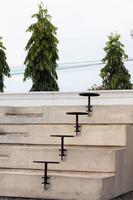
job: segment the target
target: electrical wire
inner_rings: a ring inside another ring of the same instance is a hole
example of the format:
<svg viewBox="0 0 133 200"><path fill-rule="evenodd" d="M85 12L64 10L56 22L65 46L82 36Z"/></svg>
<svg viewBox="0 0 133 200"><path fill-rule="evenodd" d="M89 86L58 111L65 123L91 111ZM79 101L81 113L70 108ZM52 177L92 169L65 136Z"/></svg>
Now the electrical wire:
<svg viewBox="0 0 133 200"><path fill-rule="evenodd" d="M98 61L100 62L94 61L83 61L81 62L73 62L65 63L66 65L70 65L72 66L59 67L56 69L57 71L62 70L72 69L79 68L84 68L86 67L97 66L95 67L103 65L105 63ZM19 69L17 70L13 70L11 71L11 75L20 75L24 73L24 69ZM131 58L127 60L124 60L124 62L129 62L133 61L133 58ZM73 64L77 64L75 63L79 64L81 65L71 65ZM58 66L63 64L64 63L60 64L62 63L58 64ZM89 64L91 62L95 62L97 63L93 63ZM88 63L88 64L84 64L84 63ZM19 66L22 67L24 66Z"/></svg>

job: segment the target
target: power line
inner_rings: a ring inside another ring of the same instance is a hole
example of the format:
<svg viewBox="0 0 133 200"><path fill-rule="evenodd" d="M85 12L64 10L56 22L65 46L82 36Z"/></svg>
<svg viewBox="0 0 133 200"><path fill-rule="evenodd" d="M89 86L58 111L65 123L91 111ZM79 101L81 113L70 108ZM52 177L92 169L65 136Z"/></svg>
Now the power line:
<svg viewBox="0 0 133 200"><path fill-rule="evenodd" d="M77 66L73 66L67 67L57 68L57 70L62 70L66 69L79 68L83 67L96 66L103 65L103 62L99 62L101 63L90 64L86 64L78 65L79 66L75 65Z"/></svg>
<svg viewBox="0 0 133 200"><path fill-rule="evenodd" d="M101 63L90 64L80 65L76 66L78 65L74 66L68 67L57 68L56 70L58 71L66 69L80 68L82 68L92 66L94 66L103 65L102 61ZM23 74L24 70L23 71L21 70L16 70L16 73L15 71L11 73L12 75Z"/></svg>
<svg viewBox="0 0 133 200"><path fill-rule="evenodd" d="M98 62L98 63L102 61L98 60L90 60L88 61L84 61L70 62L58 63L58 65L66 65L77 64L80 63L78 64L85 63L91 63L96 62L94 63ZM126 61L132 61L133 59L133 58L129 58L128 60L123 60Z"/></svg>
<svg viewBox="0 0 133 200"><path fill-rule="evenodd" d="M76 64L87 63L100 62L99 60L93 60L89 61L84 61L70 62L58 63L58 65L67 65Z"/></svg>
<svg viewBox="0 0 133 200"><path fill-rule="evenodd" d="M99 64L100 63L101 65L101 61L99 60L94 60L90 61L83 61L73 62L59 63L58 62L58 66L62 65L60 66L65 65L69 65L78 64L91 63L95 62L95 64ZM17 66L12 68L21 68L19 67L23 68L25 66ZM126 61L133 61L133 58L129 58L128 60L123 60ZM14 71L20 71L20 69L16 70ZM80 65L76 66L78 65L73 65L78 67ZM92 65L94 64L89 64ZM103 62L103 64L104 64L104 63Z"/></svg>
<svg viewBox="0 0 133 200"><path fill-rule="evenodd" d="M80 68L88 67L95 66L99 66L104 64L105 63L98 61L100 62L92 61L87 61L83 62L71 62L72 64L77 63L77 64L80 63L93 62L97 62L95 63L88 64L76 65L72 65L68 67L69 66L64 67L60 67L56 69L57 71L69 69ZM18 70L20 69L16 70L13 70L13 72L11 72L11 75L20 75L24 73L24 69L22 70L23 69ZM124 62L129 62L133 61L133 58L131 58L127 60L124 60Z"/></svg>
<svg viewBox="0 0 133 200"><path fill-rule="evenodd" d="M102 65L105 63L101 62L97 62L99 63L86 64L82 65L77 65L79 66L76 65L68 67L57 68L57 70L62 70L66 69L79 68L83 67L96 66ZM133 58L131 58L127 60L124 60L124 62L126 62L133 61Z"/></svg>

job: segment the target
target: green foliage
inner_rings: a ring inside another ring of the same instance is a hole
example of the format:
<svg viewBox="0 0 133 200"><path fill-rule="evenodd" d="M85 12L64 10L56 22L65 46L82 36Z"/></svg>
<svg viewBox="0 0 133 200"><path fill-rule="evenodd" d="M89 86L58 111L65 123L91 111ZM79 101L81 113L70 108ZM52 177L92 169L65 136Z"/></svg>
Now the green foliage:
<svg viewBox="0 0 133 200"><path fill-rule="evenodd" d="M24 63L26 67L24 75L24 80L28 79L26 78L31 78L33 83L31 90L32 91L55 91L59 90L56 80L58 79L56 71L57 64L56 62L58 59L58 51L57 47L58 41L56 37L56 32L57 28L51 23L51 18L48 14L48 10L44 8L43 4L41 3L38 8L40 8L39 9L38 13L34 14L32 17L37 19L36 23L32 24L27 30L27 31L32 33L31 37L28 42L25 49L28 51L27 55L25 59Z"/></svg>
<svg viewBox="0 0 133 200"><path fill-rule="evenodd" d="M103 79L102 84L102 88L109 90L125 89L131 89L132 87L132 85L130 81L131 77L128 71L125 67L124 64L123 59L127 59L128 57L125 53L124 49L124 45L120 42L120 35L116 34L112 34L108 37L108 41L106 44L106 48L105 46L104 51L106 52L106 56L102 59L105 64L104 68L101 69L101 73L100 75L102 78Z"/></svg>
<svg viewBox="0 0 133 200"><path fill-rule="evenodd" d="M4 92L4 86L5 88L4 83L4 76L10 77L10 69L7 63L6 58L7 60L5 52L6 49L3 45L2 40L1 42L2 38L1 36L0 38L0 92Z"/></svg>

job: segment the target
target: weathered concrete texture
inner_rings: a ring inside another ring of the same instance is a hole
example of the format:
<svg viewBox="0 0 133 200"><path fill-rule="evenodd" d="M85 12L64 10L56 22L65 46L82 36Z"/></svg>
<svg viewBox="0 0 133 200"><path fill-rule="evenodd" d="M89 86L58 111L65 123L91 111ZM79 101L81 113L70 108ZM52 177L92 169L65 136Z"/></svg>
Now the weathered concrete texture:
<svg viewBox="0 0 133 200"><path fill-rule="evenodd" d="M60 144L60 138L49 137L51 136L49 135L54 135L54 134L58 135L62 134L73 135L75 136L74 127L73 125L65 124L40 124L25 125L27 124L22 125L20 124L16 125L10 124L12 125L1 125L0 123L0 143L17 144L35 144L56 145ZM87 145L116 146L126 146L126 140L128 132L126 131L127 129L127 125L113 125L109 124L103 125L105 124L93 125L85 125L85 124L81 126L81 132L78 137L70 138L65 138L65 144L74 145Z"/></svg>
<svg viewBox="0 0 133 200"><path fill-rule="evenodd" d="M36 107L31 107L27 108L21 107L20 108L16 107L7 107L1 108L0 106L0 123L10 123L14 124L19 123L24 124L22 123L29 124L27 123L35 124L33 123L58 124L56 123L65 124L74 124L75 122L75 116L66 115L66 112L81 111L86 111L86 106L45 106L40 108ZM113 105L115 106L94 106L93 109L93 113L92 117L84 116L80 116L79 118L79 122L83 124L120 124L125 123L130 124L128 123L133 123L133 106L118 106Z"/></svg>
<svg viewBox="0 0 133 200"><path fill-rule="evenodd" d="M42 185L41 182L41 178L43 174L43 170L42 172L31 171L24 171L17 170L19 171L13 170L14 171L7 170L7 172L6 173L4 169L3 173L2 170L0 174L1 179L0 184L0 192L1 196L9 196L31 198L41 198L61 200L101 200L105 200L113 198L113 189L112 185L114 177L114 174L108 173L84 173L86 174L78 173L60 173L54 172L49 173L50 178L51 176L49 188L48 190L44 190Z"/></svg>
<svg viewBox="0 0 133 200"><path fill-rule="evenodd" d="M7 145L3 145L0 149L0 168L8 168L10 165L10 168L38 169L42 169L42 164L39 165L33 164L33 160L47 160L58 161L61 163L58 165L50 165L49 168L51 170L64 170L75 171L108 172L115 172L116 170L115 165L116 167L116 162L120 160L121 159L121 155L125 155L125 148L119 147L99 147L101 148L95 147L66 147L67 150L65 160L62 162L60 162L59 152L60 146L55 147L35 146L21 146L11 145L11 147ZM117 156L117 161L116 158L116 154ZM80 163L79 161L80 158Z"/></svg>

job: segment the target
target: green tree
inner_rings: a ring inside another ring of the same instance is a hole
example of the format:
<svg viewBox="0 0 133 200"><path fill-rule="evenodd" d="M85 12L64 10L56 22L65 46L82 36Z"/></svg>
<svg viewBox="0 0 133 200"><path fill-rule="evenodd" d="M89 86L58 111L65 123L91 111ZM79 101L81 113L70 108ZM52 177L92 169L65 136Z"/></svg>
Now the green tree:
<svg viewBox="0 0 133 200"><path fill-rule="evenodd" d="M0 92L4 92L5 85L4 84L4 78L5 76L10 77L10 69L6 60L7 60L5 51L6 49L3 44L1 40L2 40L2 37L0 37Z"/></svg>
<svg viewBox="0 0 133 200"><path fill-rule="evenodd" d="M27 31L32 33L31 37L28 42L25 48L27 52L28 50L24 63L26 66L24 74L24 82L27 78L31 78L33 83L32 87L30 91L57 91L59 90L57 82L58 77L57 76L56 70L58 57L58 50L57 48L58 40L56 37L56 33L57 29L51 22L51 17L52 16L48 15L48 10L44 8L43 4L41 3L38 7L38 13L34 14L31 18L36 18L37 22L31 25L30 25Z"/></svg>
<svg viewBox="0 0 133 200"><path fill-rule="evenodd" d="M131 77L127 69L125 68L124 64L123 59L127 59L128 57L125 53L124 49L124 45L120 42L120 35L118 34L110 34L112 35L108 36L108 40L104 49L104 50L106 53L106 54L102 61L106 64L105 65L101 70L100 76L102 77L102 88L109 90L125 89L131 89L132 87L131 81Z"/></svg>

